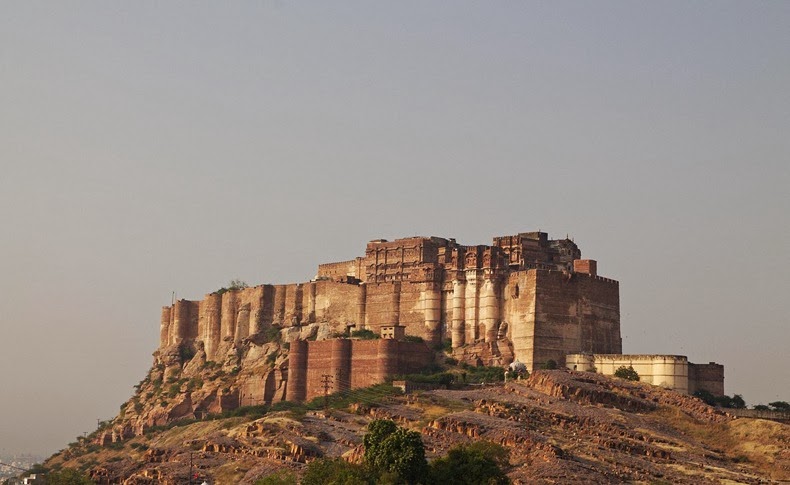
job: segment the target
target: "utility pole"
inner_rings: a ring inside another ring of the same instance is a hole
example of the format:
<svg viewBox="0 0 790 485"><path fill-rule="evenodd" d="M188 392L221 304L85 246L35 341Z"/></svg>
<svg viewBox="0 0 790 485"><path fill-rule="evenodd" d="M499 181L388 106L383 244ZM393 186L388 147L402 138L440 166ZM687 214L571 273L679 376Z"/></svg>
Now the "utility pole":
<svg viewBox="0 0 790 485"><path fill-rule="evenodd" d="M190 453L189 476L189 482L188 480L189 485L192 485L192 478L193 458L193 454L191 451Z"/></svg>
<svg viewBox="0 0 790 485"><path fill-rule="evenodd" d="M328 393L330 388L333 384L333 375L323 374L321 377L324 390L324 410L327 411L328 409L328 402L329 404Z"/></svg>

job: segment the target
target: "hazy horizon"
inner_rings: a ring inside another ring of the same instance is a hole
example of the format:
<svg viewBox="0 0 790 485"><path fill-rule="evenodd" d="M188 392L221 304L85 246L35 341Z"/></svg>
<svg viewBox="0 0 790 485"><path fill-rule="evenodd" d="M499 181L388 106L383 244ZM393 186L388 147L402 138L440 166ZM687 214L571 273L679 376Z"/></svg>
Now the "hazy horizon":
<svg viewBox="0 0 790 485"><path fill-rule="evenodd" d="M0 180L0 310L2 385L0 453L53 453L116 414L150 366L158 342L160 310L173 297L198 299L238 277L251 285L308 281L319 264L362 256L367 240L422 235L456 238L460 244L490 244L492 236L536 230L574 238L585 258L597 259L599 275L619 280L624 353L685 354L692 362L725 364L725 392L742 394L749 405L790 399L790 370L784 363L790 336L787 313L790 164L790 2L696 2L399 2L394 4L306 2L168 3L38 2L5 2L0 24L0 158L3 168Z"/></svg>

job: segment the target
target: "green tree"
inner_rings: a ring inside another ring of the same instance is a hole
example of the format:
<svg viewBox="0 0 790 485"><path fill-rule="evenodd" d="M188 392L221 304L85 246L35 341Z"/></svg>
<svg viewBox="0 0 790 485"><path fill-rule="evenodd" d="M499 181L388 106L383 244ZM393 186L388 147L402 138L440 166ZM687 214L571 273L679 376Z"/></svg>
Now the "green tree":
<svg viewBox="0 0 790 485"><path fill-rule="evenodd" d="M627 367L621 366L615 371L614 376L620 378L633 381L639 381L640 379L639 375L632 366Z"/></svg>
<svg viewBox="0 0 790 485"><path fill-rule="evenodd" d="M368 432L363 439L365 450L365 462L374 473L394 473L403 481L410 484L416 483L425 477L428 468L421 436L418 432L408 430L400 427L390 420L374 420L368 426Z"/></svg>
<svg viewBox="0 0 790 485"><path fill-rule="evenodd" d="M790 403L789 403L785 401L775 401L767 404L769 406L775 410L780 411L790 411Z"/></svg>
<svg viewBox="0 0 790 485"><path fill-rule="evenodd" d="M496 485L503 485L511 483L502 468L509 466L508 457L509 453L507 449L497 444L485 441L479 441L468 445L461 445L451 448L446 456L435 460L431 464L431 470L430 477L432 482L438 485L445 484L475 485L479 484Z"/></svg>
<svg viewBox="0 0 790 485"><path fill-rule="evenodd" d="M86 474L78 470L69 468L66 468L59 471L54 471L45 475L47 485L92 485L95 483Z"/></svg>
<svg viewBox="0 0 790 485"><path fill-rule="evenodd" d="M558 365L556 361L552 359L550 359L541 365L541 369L548 370L552 370L557 369Z"/></svg>
<svg viewBox="0 0 790 485"><path fill-rule="evenodd" d="M701 400L707 404L712 406L716 404L716 399L714 395L705 389L701 389L694 392L693 395Z"/></svg>
<svg viewBox="0 0 790 485"><path fill-rule="evenodd" d="M245 281L238 279L233 279L229 284L228 289L232 290L236 290L246 288L249 286Z"/></svg>
<svg viewBox="0 0 790 485"><path fill-rule="evenodd" d="M714 399L716 405L721 407L724 408L732 408L732 398L728 396L724 395L720 396L716 396Z"/></svg>
<svg viewBox="0 0 790 485"><path fill-rule="evenodd" d="M373 483L370 479L368 474L362 466L349 463L339 458L323 458L314 461L309 464L301 480L301 485L355 485ZM277 481L266 485L280 485ZM282 485L290 485L286 482L282 482Z"/></svg>
<svg viewBox="0 0 790 485"><path fill-rule="evenodd" d="M746 404L741 394L734 394L732 398L730 403L732 408L742 409L746 408Z"/></svg>
<svg viewBox="0 0 790 485"><path fill-rule="evenodd" d="M759 405L754 405L752 409L762 411L766 411L770 410L769 406L761 404L757 404Z"/></svg>

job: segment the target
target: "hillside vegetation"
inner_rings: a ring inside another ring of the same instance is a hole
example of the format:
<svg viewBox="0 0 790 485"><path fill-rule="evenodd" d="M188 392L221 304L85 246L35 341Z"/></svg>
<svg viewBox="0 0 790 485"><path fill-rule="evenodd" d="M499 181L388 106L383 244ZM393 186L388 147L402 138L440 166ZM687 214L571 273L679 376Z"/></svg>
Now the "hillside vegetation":
<svg viewBox="0 0 790 485"><path fill-rule="evenodd" d="M321 399L307 404L281 403L274 406L251 406L197 420L190 418L147 429L142 435L98 445L98 436L78 442L50 458L43 466L51 470L74 468L83 470L99 483L162 484L186 483L191 476L222 484L250 484L277 473L301 476L309 463L321 458L340 458L351 463L364 463L364 437L372 420L386 419L420 434L429 463L446 456L451 448L485 441L501 445L510 452L502 469L513 483L613 482L656 483L750 483L790 480L790 426L763 420L736 419L692 397L637 382L566 370L541 370L520 381L400 394L396 389L382 385L331 398L325 410Z"/></svg>

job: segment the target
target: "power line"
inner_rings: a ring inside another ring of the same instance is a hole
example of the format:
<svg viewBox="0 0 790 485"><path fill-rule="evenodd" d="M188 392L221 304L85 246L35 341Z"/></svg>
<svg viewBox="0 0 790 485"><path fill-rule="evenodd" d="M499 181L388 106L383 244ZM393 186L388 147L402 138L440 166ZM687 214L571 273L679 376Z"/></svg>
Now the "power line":
<svg viewBox="0 0 790 485"><path fill-rule="evenodd" d="M324 411L328 410L329 394L328 394L330 387L333 383L333 375L323 374L321 377L324 390Z"/></svg>

